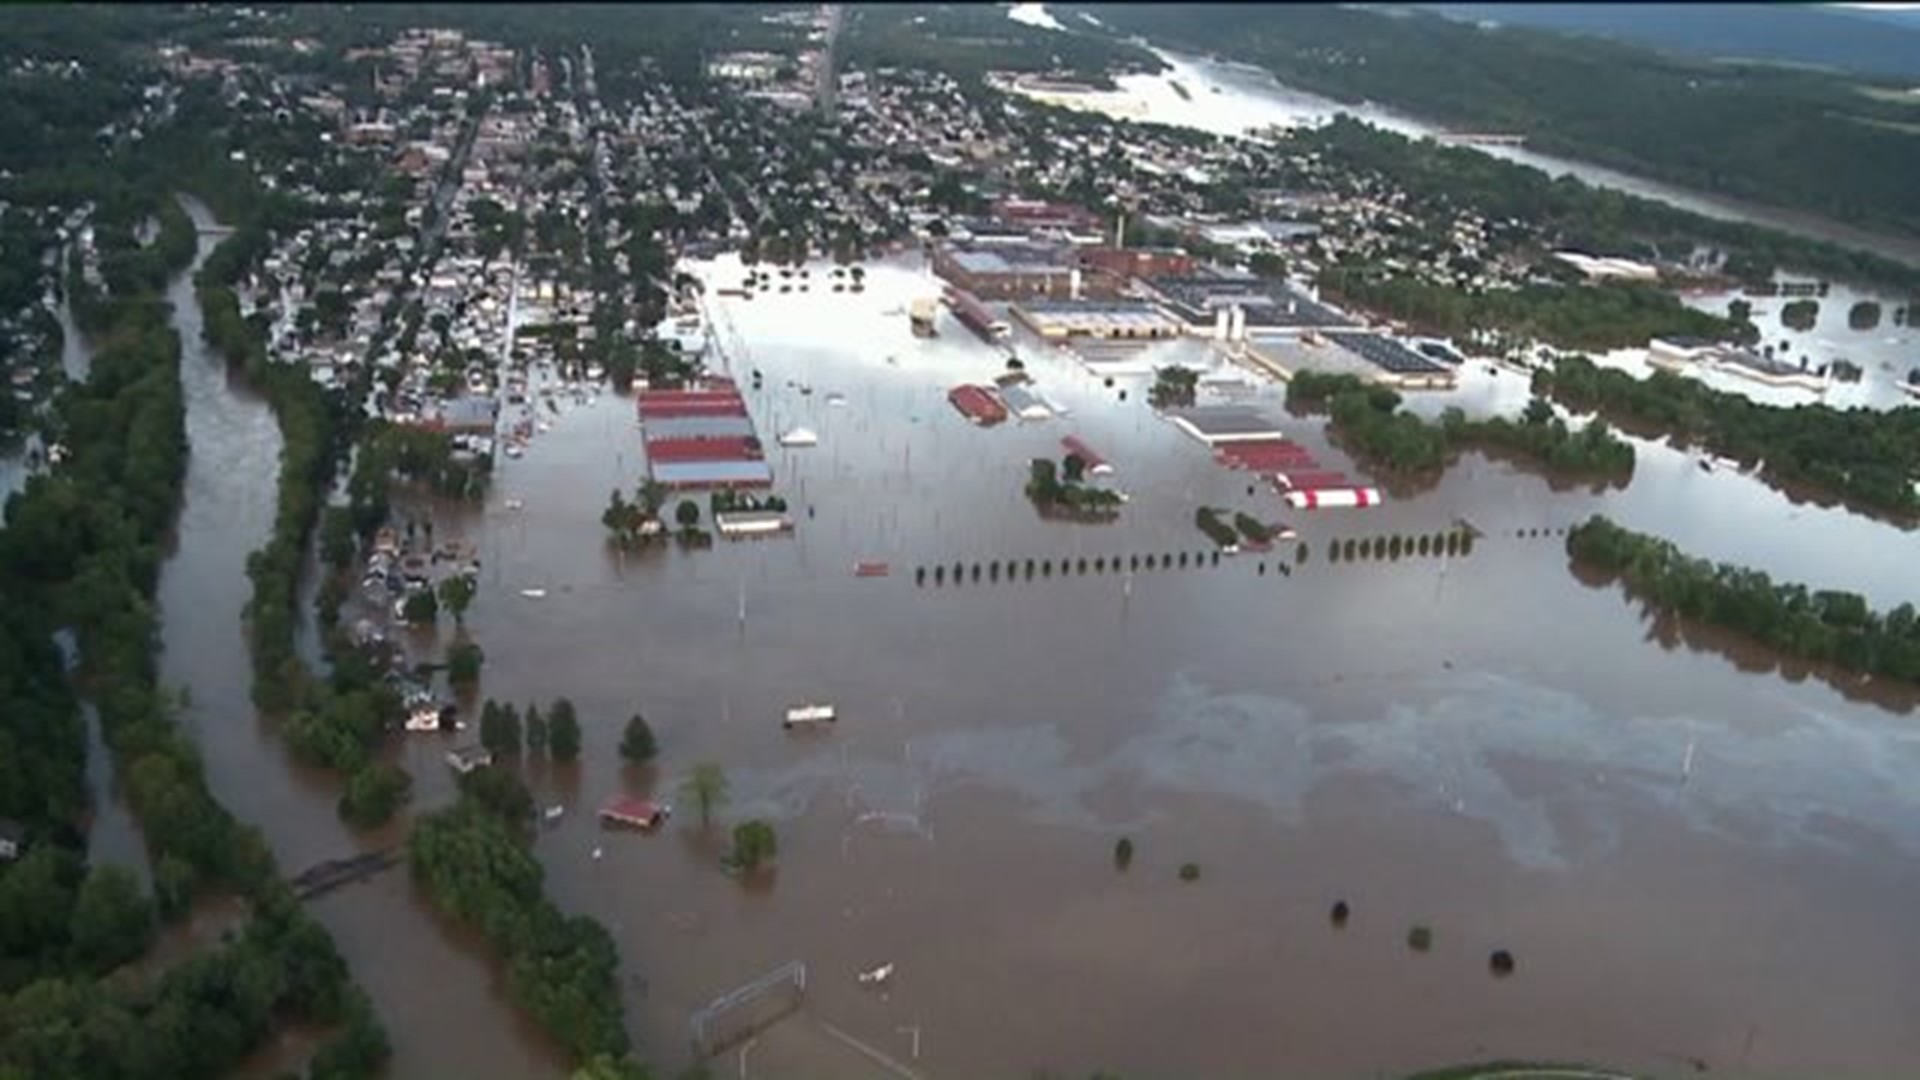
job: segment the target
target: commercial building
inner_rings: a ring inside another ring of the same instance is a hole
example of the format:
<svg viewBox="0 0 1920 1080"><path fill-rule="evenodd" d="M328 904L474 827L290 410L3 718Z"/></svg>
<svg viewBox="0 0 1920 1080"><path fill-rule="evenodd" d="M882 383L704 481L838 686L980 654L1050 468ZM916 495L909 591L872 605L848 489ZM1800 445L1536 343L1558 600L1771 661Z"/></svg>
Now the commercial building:
<svg viewBox="0 0 1920 1080"><path fill-rule="evenodd" d="M776 511L729 511L714 515L717 530L724 536L734 538L774 534L789 531L793 528L793 522L785 513Z"/></svg>
<svg viewBox="0 0 1920 1080"><path fill-rule="evenodd" d="M1082 275L1070 249L1044 245L1016 244L964 248L943 244L935 248L932 260L933 272L954 286L979 298L1005 300L1019 297L1074 298L1082 290Z"/></svg>
<svg viewBox="0 0 1920 1080"><path fill-rule="evenodd" d="M1076 338L1155 340L1182 336L1184 325L1147 301L1117 300L1021 300L1009 305L1012 315L1043 339L1057 343Z"/></svg>
<svg viewBox="0 0 1920 1080"><path fill-rule="evenodd" d="M716 380L705 386L683 390L644 390L637 396L636 409L641 422L650 478L672 489L766 487L772 485L772 468L763 458L763 448L740 393L730 381Z"/></svg>
<svg viewBox="0 0 1920 1080"><path fill-rule="evenodd" d="M1197 263L1193 256L1178 248L1138 248L1092 247L1081 249L1077 254L1079 264L1085 274L1088 289L1109 289L1117 293L1135 280L1186 277L1196 273Z"/></svg>
<svg viewBox="0 0 1920 1080"><path fill-rule="evenodd" d="M1206 334L1211 327L1216 337L1224 335L1220 319L1224 312L1245 328L1233 337L1298 337L1308 331L1364 330L1364 321L1327 305L1287 283L1233 271L1209 270L1185 276L1153 278L1144 282L1150 295L1194 328L1192 332Z"/></svg>
<svg viewBox="0 0 1920 1080"><path fill-rule="evenodd" d="M1214 447L1228 443L1244 441L1272 442L1284 439L1284 433L1265 413L1255 407L1232 405L1194 406L1168 413L1168 417L1179 428L1200 441Z"/></svg>
<svg viewBox="0 0 1920 1080"><path fill-rule="evenodd" d="M1100 216L1079 206L1035 200L1005 199L996 204L993 209L994 217L1001 222L1018 225L1030 229L1050 229L1080 232L1089 231L1098 232L1103 225Z"/></svg>

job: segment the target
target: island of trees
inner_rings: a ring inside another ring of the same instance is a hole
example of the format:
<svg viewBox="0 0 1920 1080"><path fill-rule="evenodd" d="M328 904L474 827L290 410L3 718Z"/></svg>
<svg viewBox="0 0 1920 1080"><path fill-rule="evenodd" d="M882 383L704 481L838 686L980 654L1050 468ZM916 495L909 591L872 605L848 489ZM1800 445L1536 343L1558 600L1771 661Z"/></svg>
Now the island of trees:
<svg viewBox="0 0 1920 1080"><path fill-rule="evenodd" d="M1296 373L1287 389L1287 405L1297 411L1328 413L1331 428L1356 455L1390 474L1421 474L1441 469L1461 449L1476 448L1505 454L1566 475L1623 481L1633 472L1633 447L1613 434L1605 422L1595 421L1574 432L1542 401L1534 400L1517 421L1500 418L1471 420L1458 408L1448 408L1437 426L1401 409L1401 396L1390 388L1365 383L1353 375L1330 375L1306 371Z"/></svg>
<svg viewBox="0 0 1920 1080"><path fill-rule="evenodd" d="M1025 488L1027 496L1043 514L1101 520L1108 520L1117 515L1125 499L1117 492L1084 484L1086 466L1079 454L1067 454L1058 468L1050 458L1036 458L1031 461L1029 480Z"/></svg>
<svg viewBox="0 0 1920 1080"><path fill-rule="evenodd" d="M1912 603L1904 603L1887 613L1874 612L1858 594L1832 590L1811 591L1801 584L1774 583L1765 572L1688 556L1669 541L1624 529L1600 514L1569 531L1566 548L1574 561L1622 579L1629 594L1643 600L1651 609L1738 632L1793 658L1831 664L1849 672L1920 683L1920 620Z"/></svg>

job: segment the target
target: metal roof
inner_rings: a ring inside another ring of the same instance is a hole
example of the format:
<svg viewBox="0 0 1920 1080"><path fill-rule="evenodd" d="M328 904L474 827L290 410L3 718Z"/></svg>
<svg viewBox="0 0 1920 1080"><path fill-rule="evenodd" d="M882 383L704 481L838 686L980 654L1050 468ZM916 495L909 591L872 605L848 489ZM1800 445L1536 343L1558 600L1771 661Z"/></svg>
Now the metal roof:
<svg viewBox="0 0 1920 1080"><path fill-rule="evenodd" d="M661 417L647 420L644 425L644 435L648 441L689 438L743 437L755 435L755 429L750 419L743 415L689 416Z"/></svg>

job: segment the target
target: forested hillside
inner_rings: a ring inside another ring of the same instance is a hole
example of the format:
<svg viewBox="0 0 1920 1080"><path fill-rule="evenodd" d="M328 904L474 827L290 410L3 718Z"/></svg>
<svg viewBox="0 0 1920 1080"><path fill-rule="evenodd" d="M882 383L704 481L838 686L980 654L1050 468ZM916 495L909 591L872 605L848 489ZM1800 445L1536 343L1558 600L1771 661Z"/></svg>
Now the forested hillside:
<svg viewBox="0 0 1920 1080"><path fill-rule="evenodd" d="M1920 228L1920 106L1897 99L1892 84L1875 87L1827 74L1671 58L1640 47L1521 28L1484 29L1428 13L1385 14L1346 7L1271 5L1093 5L1087 9L1120 32L1266 67L1287 83L1347 101L1373 100L1460 128L1524 133L1531 147L1717 193L1911 234Z"/></svg>

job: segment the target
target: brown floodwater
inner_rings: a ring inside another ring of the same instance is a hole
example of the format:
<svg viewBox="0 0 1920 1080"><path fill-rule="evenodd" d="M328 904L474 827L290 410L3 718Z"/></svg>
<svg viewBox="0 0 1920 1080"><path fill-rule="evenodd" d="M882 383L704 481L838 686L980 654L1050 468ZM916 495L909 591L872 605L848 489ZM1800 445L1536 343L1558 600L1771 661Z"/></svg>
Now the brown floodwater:
<svg viewBox="0 0 1920 1080"><path fill-rule="evenodd" d="M559 906L603 920L622 948L631 1028L666 1072L689 1059L688 1015L723 991L794 959L809 965L808 1011L755 1043L749 1075L851 1075L880 1066L782 1045L783 1031L827 1024L927 1076L1020 1076L1040 1066L1153 1075L1373 1075L1471 1057L1573 1057L1679 1075L1698 1061L1732 1075L1897 1075L1920 1057L1906 1005L1919 991L1919 744L1906 702L1855 702L1821 680L1761 672L1739 642L1660 627L1617 591L1571 574L1558 532L1595 511L1784 577L1863 590L1880 606L1911 598L1910 536L1842 512L1797 507L1750 479L1700 472L1683 454L1649 446L1626 490L1555 489L1539 476L1471 455L1432 488L1375 510L1294 514L1145 408L1142 377L1102 380L1038 343L1016 343L1040 389L1072 415L978 430L944 402L948 385L997 374L1003 358L948 320L936 340L913 339L901 308L937 288L913 260L869 268L865 294L834 294L820 265L808 292L721 301L737 374L766 373L747 397L799 526L792 537L618 555L597 521L611 487L633 488L644 464L630 401L610 393L566 408L518 461L504 461L484 507L434 504L437 536L478 542L484 571L466 626L488 655L480 693L523 704L571 696L587 731L580 765L523 767L541 802L568 810L535 844ZM361 846L333 817L333 784L294 768L246 702L242 562L270 522L274 439L270 415L206 357L188 380L196 453L180 547L166 582L169 680L191 683L216 791L242 816L261 822L289 869ZM401 873L315 904L394 1032L397 1076L556 1074L554 1058L503 1008L482 955L424 911ZM972 580L971 563L1205 553L1192 513L1203 502L1290 521L1311 550L1306 559L1249 553L1187 568ZM1112 525L1043 521L1020 494L1028 460L1073 432L1108 458L1132 500ZM618 791L666 795L701 760L724 764L733 793L710 837L687 805L658 835L602 832L592 811ZM1463 520L1483 532L1469 556L1332 562L1333 540L1448 529ZM779 828L778 869L747 885L719 873L724 825L752 815ZM443 736L410 736L397 749L427 809L452 798ZM621 725L636 710L653 722L663 752L646 770L618 762ZM842 718L827 732L783 733L780 710L808 699L835 702ZM1256 393L1328 467L1353 471L1314 421L1286 418L1270 387ZM1464 392L1479 408L1525 397L1511 374ZM914 566L969 564L966 583L915 586ZM803 422L822 437L813 449L777 449L773 436ZM857 985L857 971L896 964L884 993ZM858 560L890 560L891 578L854 578ZM1493 948L1513 950L1516 974L1488 975ZM1406 948L1413 924L1432 927L1430 953ZM709 285L734 284L737 264L706 266ZM1125 873L1110 858L1122 834L1137 846ZM1343 897L1355 915L1335 931L1326 910Z"/></svg>
<svg viewBox="0 0 1920 1080"><path fill-rule="evenodd" d="M191 452L183 505L158 591L164 630L163 682L190 693L180 719L199 741L213 794L242 820L261 826L283 869L291 875L314 863L398 841L405 826L357 837L335 815L338 781L292 763L270 720L257 716L250 699L251 669L241 617L251 589L244 570L247 556L268 539L274 515L281 436L268 404L204 345L192 278L198 259L168 291L182 345L181 371ZM555 1074L561 1069L554 1049L505 999L501 973L478 941L433 912L401 869L327 895L311 904L389 1028L395 1048L393 1076L518 1076ZM202 204L187 200L197 223L211 221ZM202 234L200 257L219 239ZM296 1032L288 1037L305 1045L312 1033Z"/></svg>

